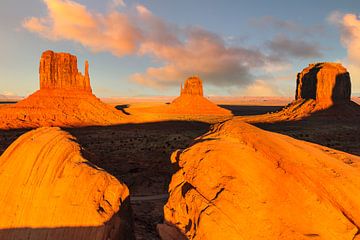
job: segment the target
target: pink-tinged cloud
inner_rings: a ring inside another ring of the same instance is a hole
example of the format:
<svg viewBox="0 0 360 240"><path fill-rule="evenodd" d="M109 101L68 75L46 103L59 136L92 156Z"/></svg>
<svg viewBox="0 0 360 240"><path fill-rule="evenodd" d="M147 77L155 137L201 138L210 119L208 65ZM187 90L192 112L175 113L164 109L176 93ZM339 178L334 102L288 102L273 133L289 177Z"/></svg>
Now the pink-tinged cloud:
<svg viewBox="0 0 360 240"><path fill-rule="evenodd" d="M130 22L128 16L117 11L113 10L106 15L89 11L85 6L70 0L44 0L48 10L47 16L42 18L31 17L23 22L23 27L32 32L37 33L44 37L54 41L65 40L69 40L81 43L84 46L95 52L108 51L117 56L134 53L141 38L141 33L139 29Z"/></svg>
<svg viewBox="0 0 360 240"><path fill-rule="evenodd" d="M190 27L182 28L174 24L169 23L154 15L149 9L142 5L137 5L129 11L123 11L126 6L123 1L113 0L108 13L102 13L91 11L83 5L71 0L43 0L47 7L47 13L45 17L32 17L23 22L24 28L52 41L69 40L79 43L94 52L109 52L119 57L124 55L133 54L151 56L157 63L158 67L149 67L143 72L133 74L130 79L140 84L156 88L165 88L172 85L177 85L191 75L199 75L208 84L219 87L230 87L245 88L249 85L251 90L256 96L256 89L263 96L262 92L270 93L269 89L263 82L255 81L257 72L273 74L278 69L282 69L285 64L284 57L279 57L274 54L266 54L259 50L238 46L234 47L228 46L222 37L199 27ZM297 51L297 47L291 44L291 50ZM116 10L117 6L121 7L122 11Z"/></svg>
<svg viewBox="0 0 360 240"><path fill-rule="evenodd" d="M339 12L333 12L329 17L330 22L337 24L340 28L341 34L340 38L343 45L347 51L347 60L346 58L347 67L351 75L353 92L360 93L360 19L358 15L352 14L343 14Z"/></svg>

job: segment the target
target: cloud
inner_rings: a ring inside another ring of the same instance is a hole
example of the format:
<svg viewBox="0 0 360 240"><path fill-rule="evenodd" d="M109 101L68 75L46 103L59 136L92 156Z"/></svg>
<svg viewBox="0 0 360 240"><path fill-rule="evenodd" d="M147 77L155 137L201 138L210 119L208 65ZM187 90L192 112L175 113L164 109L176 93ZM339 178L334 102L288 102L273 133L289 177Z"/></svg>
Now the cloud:
<svg viewBox="0 0 360 240"><path fill-rule="evenodd" d="M109 51L118 56L122 56L126 54L130 54L136 51L137 45L141 38L141 33L137 26L132 24L127 15L114 10L106 15L89 11L85 6L70 0L44 0L48 10L47 17L39 18L34 17L27 19L23 22L23 27L29 31L37 33L43 37L54 41L65 40L71 40L79 43L95 52L105 51Z"/></svg>
<svg viewBox="0 0 360 240"><path fill-rule="evenodd" d="M221 88L226 87L249 88L256 96L255 91L270 93L269 87L265 86L265 74L274 74L278 71L283 71L285 65L288 69L286 58L290 57L307 58L321 55L314 46L302 41L296 41L281 37L275 38L266 45L271 49L270 54L255 48L229 45L226 39L215 33L206 30L200 27L183 27L167 22L153 14L146 6L138 4L130 8L123 1L115 0L110 1L111 6L105 14L90 10L85 6L71 0L43 0L47 7L47 14L43 17L32 17L24 20L23 27L28 30L52 41L59 41L66 40L79 43L94 52L109 52L116 56L121 57L127 55L150 56L155 62L156 66L149 67L142 72L135 73L129 78L134 82L155 88L165 89L169 86L177 85L190 75L198 75L206 81L206 83ZM257 80L261 74L261 80Z"/></svg>
<svg viewBox="0 0 360 240"><path fill-rule="evenodd" d="M273 16L265 16L258 18L254 18L249 21L250 25L254 27L264 29L268 29L269 27L274 28L277 30L292 32L302 36L317 34L321 34L325 32L325 28L323 25L319 24L314 25L310 26L304 26L296 22L289 20L285 20L277 18Z"/></svg>
<svg viewBox="0 0 360 240"><path fill-rule="evenodd" d="M278 88L274 85L264 80L258 79L246 87L245 92L244 90L243 95L248 96L277 96L282 95L278 90Z"/></svg>
<svg viewBox="0 0 360 240"><path fill-rule="evenodd" d="M187 77L193 75L199 75L209 83L215 86L243 86L249 84L254 78L252 70L264 67L266 62L271 59L258 51L239 47L227 47L223 39L216 34L200 28L187 28L179 33L185 36L186 41L180 41L180 36L176 37L172 35L166 37L162 40L158 39L155 40L151 39L141 45L140 54L149 54L163 61L164 65L156 68L152 67L147 69L145 73L132 75L133 80L139 83L155 87L159 87L177 84L184 80Z"/></svg>
<svg viewBox="0 0 360 240"><path fill-rule="evenodd" d="M360 93L360 19L357 15L349 13L346 14L336 11L329 15L328 19L330 23L336 24L340 29L340 38L342 45L346 48L347 52L347 58L344 60L351 75L353 92Z"/></svg>
<svg viewBox="0 0 360 240"><path fill-rule="evenodd" d="M304 58L318 58L323 56L321 52L320 51L320 47L316 44L301 40L296 40L288 38L283 35L278 35L273 39L267 42L267 45L272 52L276 55L281 58L287 57Z"/></svg>

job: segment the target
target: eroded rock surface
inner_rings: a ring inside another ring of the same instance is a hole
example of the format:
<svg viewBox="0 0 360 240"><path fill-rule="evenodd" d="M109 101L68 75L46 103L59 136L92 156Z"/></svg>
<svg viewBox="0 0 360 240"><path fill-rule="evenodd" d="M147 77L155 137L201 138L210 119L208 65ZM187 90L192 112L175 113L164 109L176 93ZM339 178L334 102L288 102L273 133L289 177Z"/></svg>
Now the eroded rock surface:
<svg viewBox="0 0 360 240"><path fill-rule="evenodd" d="M79 147L72 136L58 128L39 128L23 135L10 145L0 158L0 204L1 208L0 221L0 239L13 240L17 239L40 240L67 240L72 239L83 240L104 240L133 239L131 216L129 204L129 191L126 185L120 182L114 177L89 162L81 156Z"/></svg>
<svg viewBox="0 0 360 240"><path fill-rule="evenodd" d="M42 54L40 62L40 89L25 99L16 104L7 106L0 109L0 128L4 129L17 128L32 128L46 126L78 126L101 125L108 125L120 123L126 121L126 116L122 113L114 108L102 102L92 94L88 69L88 62L85 63L85 75L82 75L77 68L77 57L67 53L55 53L51 51L47 51Z"/></svg>
<svg viewBox="0 0 360 240"><path fill-rule="evenodd" d="M238 120L232 120L217 125L208 133L197 139L194 145L182 151L175 151L172 156L172 162L177 163L180 169L174 174L169 188L170 196L164 210L165 219L167 226L171 225L177 228L190 239L319 239L330 240L347 239L351 240L359 238L360 214L360 157L317 145L301 141L282 135L264 131Z"/></svg>

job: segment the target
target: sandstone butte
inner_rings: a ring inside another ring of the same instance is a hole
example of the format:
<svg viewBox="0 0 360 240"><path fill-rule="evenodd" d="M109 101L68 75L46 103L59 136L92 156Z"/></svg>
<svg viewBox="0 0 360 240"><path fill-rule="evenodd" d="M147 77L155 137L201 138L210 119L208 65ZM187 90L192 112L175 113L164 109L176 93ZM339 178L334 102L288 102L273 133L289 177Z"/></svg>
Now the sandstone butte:
<svg viewBox="0 0 360 240"><path fill-rule="evenodd" d="M42 126L77 126L100 125L108 125L123 122L126 115L102 102L92 94L92 90L90 85L89 66L87 60L85 63L85 76L78 71L77 64L77 57L67 53L56 53L50 50L43 52L40 61L39 73L40 85L40 89L25 99L15 104L0 109L0 128L4 129L15 128L34 128Z"/></svg>
<svg viewBox="0 0 360 240"><path fill-rule="evenodd" d="M147 112L162 114L183 115L203 115L226 116L232 116L231 111L220 107L213 103L203 96L203 89L202 80L198 77L190 77L185 81L184 88L182 85L180 91L180 96L173 100L170 104L166 106L150 108L144 111Z"/></svg>
<svg viewBox="0 0 360 240"><path fill-rule="evenodd" d="M294 139L287 136L262 130L236 119L214 125L210 132L197 139L194 145L184 150L179 150L173 153L171 160L178 165L179 169L173 176L169 188L170 195L164 209L165 224L157 226L162 239L180 239L180 231L189 239L258 239L295 240L300 239L347 240L360 239L360 157L318 145Z"/></svg>
<svg viewBox="0 0 360 240"><path fill-rule="evenodd" d="M354 102L351 101L351 82L349 73L342 65L338 63L325 62L321 63L311 64L297 75L296 86L295 100L280 111L272 114L267 114L258 116L244 117L240 117L247 122L268 122L285 121L298 120L313 115L331 117L335 116L346 119L356 117L360 117L360 106Z"/></svg>
<svg viewBox="0 0 360 240"><path fill-rule="evenodd" d="M129 192L128 187L103 170L93 165L81 156L79 146L71 135L56 128L45 127L33 130L23 135L10 145L0 158L0 204L1 208L0 221L0 239L13 240L17 239L38 240L68 240L72 239L81 240L105 240L132 239L132 233L131 216L129 204Z"/></svg>

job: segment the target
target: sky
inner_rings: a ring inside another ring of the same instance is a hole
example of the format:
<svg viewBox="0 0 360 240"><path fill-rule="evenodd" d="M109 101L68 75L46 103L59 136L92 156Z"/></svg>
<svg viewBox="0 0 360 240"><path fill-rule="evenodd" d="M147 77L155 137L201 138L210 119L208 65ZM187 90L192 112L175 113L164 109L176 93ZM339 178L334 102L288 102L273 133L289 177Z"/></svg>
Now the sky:
<svg viewBox="0 0 360 240"><path fill-rule="evenodd" d="M295 96L296 74L311 63L318 62L340 62L350 71L353 95L360 95L360 0L304 0L300 1L278 0L185 0L179 1L167 0L0 0L0 94L25 96L39 89L38 70L41 53L48 49L58 52L68 52L77 56L79 70L83 72L85 59L89 60L91 85L95 94L102 97L178 96L180 83L190 76L197 75L203 80L205 94L209 96Z"/></svg>

